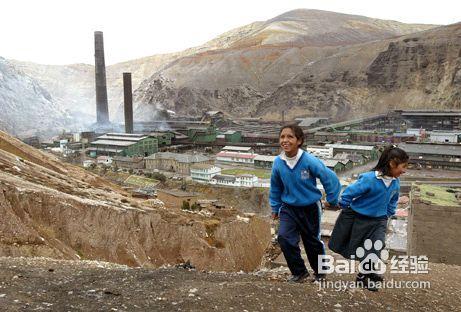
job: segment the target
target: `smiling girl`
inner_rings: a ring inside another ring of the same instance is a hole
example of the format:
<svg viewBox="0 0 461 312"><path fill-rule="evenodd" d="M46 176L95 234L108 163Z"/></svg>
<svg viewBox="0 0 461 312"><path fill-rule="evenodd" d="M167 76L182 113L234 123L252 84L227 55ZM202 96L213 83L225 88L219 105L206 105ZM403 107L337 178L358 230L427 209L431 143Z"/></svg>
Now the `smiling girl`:
<svg viewBox="0 0 461 312"><path fill-rule="evenodd" d="M371 171L361 174L356 182L347 187L342 194L339 205L342 209L334 228L328 245L331 250L349 259L357 259L363 262L367 259L373 259L378 260L384 245L388 218L395 214L399 195L400 185L399 176L405 172L408 164L409 157L406 152L393 144L385 148L375 168ZM358 284L373 291L378 290L373 285L384 280L376 271L376 261L372 262L367 269L363 269L357 277ZM358 249L365 250L361 247L366 245L367 240L371 243L364 253L359 253Z"/></svg>
<svg viewBox="0 0 461 312"><path fill-rule="evenodd" d="M280 219L278 240L292 275L290 282L302 282L310 275L301 256L299 245L301 236L308 259L316 280L324 277L318 274L318 256L326 253L320 237L321 200L322 194L318 188L316 179L319 178L326 192L327 205L336 206L341 187L338 179L334 172L329 169L316 157L301 149L304 142L304 135L302 129L295 125L288 125L281 129L279 135L279 142L283 152L275 158L272 170L270 193L270 204L272 208L272 219Z"/></svg>

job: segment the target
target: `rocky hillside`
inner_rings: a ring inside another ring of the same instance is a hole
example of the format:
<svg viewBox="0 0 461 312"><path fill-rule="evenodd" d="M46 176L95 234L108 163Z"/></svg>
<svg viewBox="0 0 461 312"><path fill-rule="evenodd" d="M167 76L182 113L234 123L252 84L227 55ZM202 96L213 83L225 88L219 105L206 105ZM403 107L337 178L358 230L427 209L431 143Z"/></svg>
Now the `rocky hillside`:
<svg viewBox="0 0 461 312"><path fill-rule="evenodd" d="M366 17L314 10L294 10L266 21L257 22L231 30L200 46L176 53L152 56L113 65L107 67L107 79L110 115L112 120L121 119L122 87L122 72L132 72L134 89L139 88L135 93L136 119L152 119L158 107L168 108L183 114L201 114L203 110L212 108L226 111L232 114L243 114L248 115L257 111L259 103L270 96L279 86L295 76L308 64L330 57L342 51L344 46L389 38L432 28L432 25L405 24L396 22L373 19ZM53 66L16 62L21 69L38 80L63 107L92 119L95 113L94 77L93 66L81 64L62 66Z"/></svg>
<svg viewBox="0 0 461 312"><path fill-rule="evenodd" d="M40 82L53 97L60 107L66 109L80 117L85 121L89 123L95 122L96 107L95 102L95 80L94 66L85 64L57 65L47 65L11 60L10 62L27 74ZM181 54L173 54L157 55L153 56L113 65L106 68L106 75L108 90L108 97L109 109L111 120L115 117L118 109L123 100L123 72L132 72L133 88L137 87L141 81L148 77L161 68L162 65L178 57Z"/></svg>
<svg viewBox="0 0 461 312"><path fill-rule="evenodd" d="M8 131L13 134L25 136L39 134L40 132L59 131L68 119L66 114L55 102L48 92L34 79L24 73L4 58L0 58L0 130Z"/></svg>
<svg viewBox="0 0 461 312"><path fill-rule="evenodd" d="M290 118L301 114L334 116L338 119L385 111L390 108L442 108L461 109L461 81L461 23L391 39L351 46L340 51L334 55L306 65L300 73L280 86L269 96L260 102L254 115L278 118L280 111L285 110Z"/></svg>
<svg viewBox="0 0 461 312"><path fill-rule="evenodd" d="M362 16L338 13L320 10L298 9L282 14L264 22L257 22L228 32L211 41L208 45L214 42L218 43L223 48L244 48L271 45L281 45L285 43L290 46L342 46L393 37L425 30L434 26L419 24L406 24L394 21L375 19Z"/></svg>
<svg viewBox="0 0 461 312"><path fill-rule="evenodd" d="M0 256L44 256L59 259L88 259L101 260L133 266L157 267L167 264L176 264L189 261L200 269L233 271L252 270L260 265L265 249L270 239L270 230L268 222L256 217L240 215L236 210L212 210L202 214L185 213L159 201L143 201L132 198L119 187L78 167L61 163L56 159L26 145L4 133L0 132L0 230Z"/></svg>
<svg viewBox="0 0 461 312"><path fill-rule="evenodd" d="M183 113L198 114L207 109L219 109L235 115L255 115L260 112L259 103L270 97L275 90L301 72L306 65L328 59L348 49L351 45L390 38L431 28L431 25L411 25L356 16L315 10L295 10L281 15L265 22L255 23L229 32L210 42L211 46L221 44L223 48L195 54L175 60L150 78L144 81L135 93L138 106L137 116L144 119L157 105ZM277 110L279 103L271 108ZM371 52L376 55L380 50Z"/></svg>

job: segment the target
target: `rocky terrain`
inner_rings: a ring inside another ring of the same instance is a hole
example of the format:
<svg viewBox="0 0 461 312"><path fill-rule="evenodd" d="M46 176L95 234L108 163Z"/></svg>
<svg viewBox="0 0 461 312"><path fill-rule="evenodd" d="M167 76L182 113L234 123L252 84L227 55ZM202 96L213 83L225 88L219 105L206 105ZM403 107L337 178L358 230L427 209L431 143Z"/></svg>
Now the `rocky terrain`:
<svg viewBox="0 0 461 312"><path fill-rule="evenodd" d="M47 155L26 145L4 133L0 132L0 230L0 256L44 256L59 259L96 259L133 266L156 267L166 264L175 264L189 261L199 269L226 271L253 270L260 265L264 252L270 240L270 227L268 222L256 216L246 216L236 210L225 209L204 211L200 214L187 213L158 201L145 201L132 198L119 187L78 167L61 163L51 155Z"/></svg>
<svg viewBox="0 0 461 312"><path fill-rule="evenodd" d="M94 123L96 111L95 104L95 95L94 66L86 64L54 65L35 64L35 63L12 60L10 62L27 74L40 82L49 92L61 107L68 110L83 122ZM119 107L123 100L123 72L131 72L133 87L135 89L141 81L148 77L161 68L162 65L182 55L181 53L174 53L172 54L158 55L116 64L111 66L106 66L106 75L108 90L108 100L110 117L114 120L120 117Z"/></svg>
<svg viewBox="0 0 461 312"><path fill-rule="evenodd" d="M280 106L295 105L297 103L280 102L276 92L291 82L294 77L305 72L303 67L329 60L342 53L351 53L356 45L383 40L435 27L431 25L408 25L395 22L378 20L357 16L314 10L293 10L265 22L252 24L240 31L236 30L222 36L214 41L222 44L223 48L194 54L180 58L172 62L143 82L135 93L135 101L139 106L136 116L146 118L146 104L152 107L160 106L186 114L199 114L206 109L219 109L234 115L248 115L270 117L270 111L280 114ZM325 87L316 72L316 77L310 77L321 86L309 92L303 92L301 102L309 103L315 98L322 98L321 103L322 109L311 111L312 106L305 105L301 109L303 115L327 113L336 105L331 103L331 97L325 95ZM362 54L355 55L354 62L368 65L387 43L374 45L364 53L367 58L361 61ZM334 76L336 71L342 73L348 64L336 63L336 67L329 67L329 74ZM346 79L353 80L360 80L352 71ZM289 114L299 116L299 112ZM292 100L296 102L296 94Z"/></svg>
<svg viewBox="0 0 461 312"><path fill-rule="evenodd" d="M181 114L200 114L207 109L222 110L232 115L262 115L268 118L279 113L279 105L299 107L298 103L317 102L311 105L301 105L300 111L304 114L328 112L348 102L362 102L368 91L351 89L344 91L340 90L339 100L328 91L336 86L326 83L318 76L310 77L318 86L307 86L308 90L291 96L289 102L275 103L288 97L280 95L293 88L289 86L293 78L304 73L306 66L335 59L337 55L354 53L364 43L385 41L380 44L367 46L367 51L357 54L353 62L364 63L358 76L347 64L339 62L329 69L326 79L338 79L345 72L350 72L343 78L349 82L363 81L366 68L380 52L385 51L389 43L388 39L433 28L434 25L407 24L364 17L316 10L294 10L266 21L257 22L231 30L200 46L176 53L152 56L107 66L108 97L111 120L122 119L122 72L132 72L135 95L135 119L146 120L155 118L157 110L161 108L171 109ZM92 65L78 64L55 66L10 61L17 67L40 83L63 109L68 109L71 114L82 122L93 122L95 112L94 73ZM305 111L322 105L322 110L313 112ZM374 105L366 104L366 109L374 111ZM335 104L329 104L334 99Z"/></svg>
<svg viewBox="0 0 461 312"><path fill-rule="evenodd" d="M286 283L287 269L261 270L248 274L242 272L237 273L212 272L170 267L158 269L135 268L94 261L68 261L39 258L0 258L0 305L3 311L195 311L336 311L459 311L459 298L461 294L461 267L429 263L430 274L386 274L387 281L393 279L396 283L406 281L425 281L430 283L430 288L422 289L402 288L382 289L376 293L361 289L349 288L338 291L333 288L319 288L318 284L308 281L303 284ZM354 275L343 275L333 274L328 276L329 281L337 283L353 281Z"/></svg>
<svg viewBox="0 0 461 312"><path fill-rule="evenodd" d="M357 45L346 48L332 56L307 65L301 73L279 87L271 95L260 102L255 115L261 116L274 117L279 115L280 110L287 110L287 116L296 116L303 113L333 116L339 118L356 117L397 108L422 108L457 109L461 108L460 85L461 53L461 24L449 25L402 37ZM279 103L277 109L275 103Z"/></svg>
<svg viewBox="0 0 461 312"><path fill-rule="evenodd" d="M42 132L57 131L69 120L69 116L55 102L48 92L34 79L24 73L7 60L0 57L0 130L8 131L13 134L32 135Z"/></svg>

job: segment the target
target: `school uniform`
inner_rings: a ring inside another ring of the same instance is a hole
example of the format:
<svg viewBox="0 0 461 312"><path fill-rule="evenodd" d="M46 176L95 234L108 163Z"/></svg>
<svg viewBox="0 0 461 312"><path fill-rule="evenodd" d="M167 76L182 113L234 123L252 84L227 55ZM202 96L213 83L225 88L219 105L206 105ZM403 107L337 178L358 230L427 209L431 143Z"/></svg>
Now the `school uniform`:
<svg viewBox="0 0 461 312"><path fill-rule="evenodd" d="M399 196L400 182L398 178L383 177L378 171L371 171L362 174L356 182L345 189L339 201L339 205L342 209L335 224L328 246L333 251L348 259L362 260L371 253L375 253L379 256L382 249L378 250L374 249L374 241L381 240L384 247L388 218L395 214L396 209ZM356 248L363 247L365 239L371 239L373 246L370 250L365 250L365 255L361 257L356 256Z"/></svg>
<svg viewBox="0 0 461 312"><path fill-rule="evenodd" d="M329 169L317 158L299 148L297 155L290 159L283 153L275 158L272 170L269 200L273 213L278 213L280 220L280 225L278 235L278 240L290 270L295 277L306 273L307 269L301 255L299 244L301 238L307 254L309 262L314 272L318 273L318 255L326 254L320 235L321 205L320 201L322 194L318 188L316 179L319 178L326 192L327 201L332 205L337 204L341 186L335 173Z"/></svg>

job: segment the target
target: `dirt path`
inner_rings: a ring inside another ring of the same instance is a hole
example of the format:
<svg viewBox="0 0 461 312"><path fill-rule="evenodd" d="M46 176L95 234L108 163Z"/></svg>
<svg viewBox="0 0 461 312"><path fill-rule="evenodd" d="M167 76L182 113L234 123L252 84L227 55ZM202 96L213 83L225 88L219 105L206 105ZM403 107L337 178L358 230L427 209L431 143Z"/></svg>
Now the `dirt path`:
<svg viewBox="0 0 461 312"><path fill-rule="evenodd" d="M461 267L436 264L430 264L430 274L420 275L399 274L393 278L400 281L409 280L426 280L431 282L431 289L385 289L375 293L360 289L349 289L345 291L336 291L332 289L319 289L318 284L307 282L303 284L291 284L286 282L286 271L262 271L250 274L228 273L212 273L192 271L180 268L169 268L153 270L134 268L93 261L60 261L41 258L0 258L0 311L213 311L337 311L460 311L459 302L461 295ZM328 281L353 281L353 276L333 275L328 277Z"/></svg>

